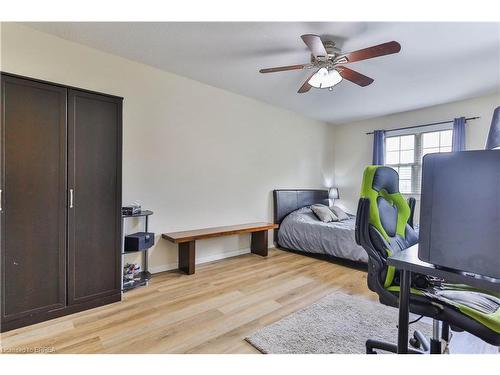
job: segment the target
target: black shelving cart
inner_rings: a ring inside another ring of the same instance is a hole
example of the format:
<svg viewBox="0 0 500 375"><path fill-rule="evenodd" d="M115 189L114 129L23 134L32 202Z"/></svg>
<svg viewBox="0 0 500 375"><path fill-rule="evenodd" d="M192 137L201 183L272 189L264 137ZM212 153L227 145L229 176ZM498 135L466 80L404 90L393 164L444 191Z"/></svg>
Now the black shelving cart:
<svg viewBox="0 0 500 375"><path fill-rule="evenodd" d="M121 288L122 292L126 292L140 286L148 285L148 283L152 276L148 269L148 252L149 248L141 250L131 251L125 251L125 234L123 234L121 250L121 270L122 274L121 281ZM124 267L124 256L128 254L136 253L141 251L143 254L143 262L144 266L142 271L139 273L140 279L124 285L124 279L123 275ZM125 219L130 218L144 218L144 232L148 232L148 220L149 216L153 214L153 211L148 210L144 210L139 213L131 215L122 215L122 233L124 233L124 225Z"/></svg>

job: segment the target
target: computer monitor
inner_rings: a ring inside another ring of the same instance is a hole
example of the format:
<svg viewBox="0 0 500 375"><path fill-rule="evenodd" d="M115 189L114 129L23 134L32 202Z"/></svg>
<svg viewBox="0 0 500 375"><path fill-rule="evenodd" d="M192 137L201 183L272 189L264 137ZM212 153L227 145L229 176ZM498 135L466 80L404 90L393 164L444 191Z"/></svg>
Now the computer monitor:
<svg viewBox="0 0 500 375"><path fill-rule="evenodd" d="M449 153L429 154L424 156L423 162L419 241L419 250L418 255L421 260L440 266L500 279L500 150L482 150Z"/></svg>

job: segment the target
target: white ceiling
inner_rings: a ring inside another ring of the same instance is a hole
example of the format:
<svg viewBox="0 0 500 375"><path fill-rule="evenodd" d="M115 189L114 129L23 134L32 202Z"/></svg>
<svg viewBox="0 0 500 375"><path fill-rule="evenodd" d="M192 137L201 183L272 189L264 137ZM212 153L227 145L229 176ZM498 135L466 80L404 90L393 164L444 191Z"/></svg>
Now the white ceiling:
<svg viewBox="0 0 500 375"><path fill-rule="evenodd" d="M500 91L500 23L336 23L278 23L208 23L204 22L182 23L128 23L26 23L31 27L83 44L243 95L294 111L311 118L331 123L341 123L415 109L492 93ZM351 51L394 40L401 44L402 50L397 54L350 64L349 67L375 79L373 84L364 89L344 80L333 91L313 89L307 94L295 93L311 71L292 71L261 75L259 68L306 63L311 58L299 35L307 33L320 34L322 38L336 41L343 51Z"/></svg>

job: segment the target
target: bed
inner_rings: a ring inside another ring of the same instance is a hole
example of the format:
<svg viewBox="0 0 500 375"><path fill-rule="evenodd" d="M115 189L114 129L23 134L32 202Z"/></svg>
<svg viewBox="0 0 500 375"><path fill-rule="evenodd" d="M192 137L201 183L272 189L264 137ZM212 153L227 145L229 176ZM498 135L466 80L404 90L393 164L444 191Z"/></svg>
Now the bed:
<svg viewBox="0 0 500 375"><path fill-rule="evenodd" d="M344 221L325 223L319 220L309 207L313 204L329 205L328 190L274 190L274 222L280 225L279 229L275 231L275 241L279 247L304 253L320 255L348 260L365 263L369 260L364 249L355 243L355 216L349 215L349 219Z"/></svg>

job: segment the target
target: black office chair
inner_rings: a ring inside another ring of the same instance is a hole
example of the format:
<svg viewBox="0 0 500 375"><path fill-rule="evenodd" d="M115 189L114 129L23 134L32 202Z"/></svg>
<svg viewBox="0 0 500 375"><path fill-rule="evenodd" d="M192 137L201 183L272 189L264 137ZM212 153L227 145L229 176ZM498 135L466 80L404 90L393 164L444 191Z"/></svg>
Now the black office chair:
<svg viewBox="0 0 500 375"><path fill-rule="evenodd" d="M368 288L379 295L379 299L382 304L397 307L399 294L399 272L387 264L387 257L404 250L418 242L418 233L413 227L413 213L415 202L412 198L407 202L399 191L399 176L394 169L382 166L368 166L364 173L356 221L356 242L363 247L369 256L368 267ZM411 284L410 311L415 314L434 319L433 336L430 346L420 332L415 333L409 343L416 349L409 348L409 353L422 353L426 351L433 353L440 352L439 322L443 322L442 339L448 341L448 326L457 331L467 331L495 346L500 346L500 299L492 293L477 290L468 286L449 284L437 279L418 274L413 274ZM374 354L376 349L397 353L397 345L370 339L366 343L367 353Z"/></svg>

